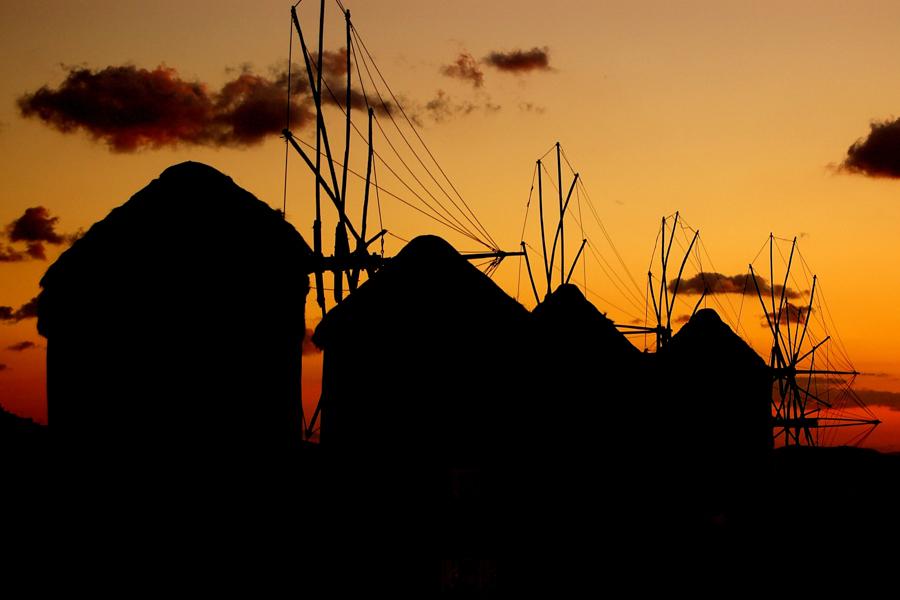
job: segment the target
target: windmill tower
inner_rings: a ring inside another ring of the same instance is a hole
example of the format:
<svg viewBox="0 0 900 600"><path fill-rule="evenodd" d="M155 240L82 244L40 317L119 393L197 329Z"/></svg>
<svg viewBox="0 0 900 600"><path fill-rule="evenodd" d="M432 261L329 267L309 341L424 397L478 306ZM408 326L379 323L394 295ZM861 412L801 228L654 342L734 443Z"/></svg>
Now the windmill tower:
<svg viewBox="0 0 900 600"><path fill-rule="evenodd" d="M507 256L518 256L522 253L502 251L449 179L391 89L351 20L351 14L340 1L336 2L344 19L346 45L345 62L340 70L346 77L340 82L326 76L324 40L326 0L320 0L318 15L317 45L314 51L308 44L298 11L299 1L291 7L291 43L289 47L286 127L282 131L285 142L285 216L287 212L288 159L291 148L301 159L314 181L313 254L305 273L314 275L317 304L324 318L330 304L340 304L347 295L355 292L365 278L372 278L391 258L384 256L384 237L392 235L382 224L381 195L389 197L483 247L485 251L462 254L468 260L489 260L489 269L495 269ZM295 36L299 43L305 77L304 88L310 90L315 116L315 140L310 142L291 130L291 63ZM362 140L366 153L365 175L350 167L352 138L354 133ZM343 116L343 155L337 156L341 142L336 139L326 117L326 105L335 107ZM350 175L362 182L359 221L350 218L352 194L348 181ZM333 231L333 252L328 256L325 251L325 210L330 203L336 219ZM403 171L375 149L374 135L376 127L386 145L413 181L404 180ZM389 190L378 180L378 169L386 169L409 195L405 196ZM378 207L379 231L372 236L369 226L370 201L374 197ZM302 416L306 439L313 435L319 413L317 406L309 422ZM366 116L366 134L353 120L356 111ZM326 297L326 273L331 273L331 302ZM408 147L411 155L407 163L396 148ZM372 246L381 240L381 252L372 252ZM402 143L392 139L393 134L402 139ZM383 126L379 121L382 116L387 120ZM411 166L421 166L418 173Z"/></svg>

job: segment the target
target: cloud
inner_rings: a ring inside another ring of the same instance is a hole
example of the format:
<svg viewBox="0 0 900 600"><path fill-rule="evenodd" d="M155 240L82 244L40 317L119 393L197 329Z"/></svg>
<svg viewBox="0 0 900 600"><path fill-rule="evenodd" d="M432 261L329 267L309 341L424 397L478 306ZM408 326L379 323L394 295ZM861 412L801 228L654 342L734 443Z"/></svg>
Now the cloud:
<svg viewBox="0 0 900 600"><path fill-rule="evenodd" d="M25 319L37 317L38 298L35 297L17 309L7 306L0 306L0 322L15 323Z"/></svg>
<svg viewBox="0 0 900 600"><path fill-rule="evenodd" d="M886 407L893 411L900 411L900 393L887 391L864 389L855 390L857 395L867 406L881 406Z"/></svg>
<svg viewBox="0 0 900 600"><path fill-rule="evenodd" d="M811 312L808 306L799 306L787 301L780 311L780 322L786 322L788 319L790 323L801 323L806 320L807 314ZM770 320L774 320L773 316L775 313L766 312L767 315ZM768 327L768 322L763 324L763 326Z"/></svg>
<svg viewBox="0 0 900 600"><path fill-rule="evenodd" d="M715 294L741 294L754 296L758 294L756 285L764 296L771 293L772 289L767 280L761 276L757 276L755 285L752 277L748 274L741 274L730 276L715 272L701 272L687 280L683 278L678 286L678 292L686 294L702 294L705 290L708 295ZM797 299L801 297L800 293L788 287L785 292L785 299ZM777 283L773 289L777 299L781 295L783 286ZM669 282L669 291L674 293L676 278Z"/></svg>
<svg viewBox="0 0 900 600"><path fill-rule="evenodd" d="M477 102L473 102L468 100L459 101L455 101L447 94L442 90L438 90L435 97L429 101L424 106L424 110L420 111L426 115L432 120L437 123L444 122L454 117L468 115L474 112L483 112L487 114L491 114L501 110L501 106L493 103L488 99L481 100Z"/></svg>
<svg viewBox="0 0 900 600"><path fill-rule="evenodd" d="M336 106L343 109L346 103L347 91L346 82L333 81L327 82L327 87L323 86L322 100L323 104ZM395 104L390 100L373 95L369 97L369 102L377 114L384 115L394 114L397 108ZM350 105L352 110L366 110L367 107L366 96L356 89L351 87L350 94Z"/></svg>
<svg viewBox="0 0 900 600"><path fill-rule="evenodd" d="M0 363L0 372L1 372L7 369L7 365L2 363Z"/></svg>
<svg viewBox="0 0 900 600"><path fill-rule="evenodd" d="M111 66L96 70L82 66L66 67L66 78L56 87L46 86L17 98L19 113L24 118L35 119L63 133L85 133L114 152L123 153L180 146L243 147L261 143L269 136L280 134L285 124L288 77L286 64L262 74L255 72L250 65L226 69L229 79L217 90L202 82L183 79L174 68L163 66L145 70L131 65ZM410 119L420 125L426 120L441 122L453 117L474 112L493 113L502 108L485 96L472 100L455 101L439 90L436 97L423 104L401 98ZM323 105L344 108L347 97L347 49L323 52ZM304 65L292 65L290 78L291 96L291 127L296 129L315 123L314 103ZM393 97L366 96L354 85L350 90L351 109L363 111L370 105L383 117L400 111ZM23 249L0 245L0 262L15 262L44 256L43 242L33 242L35 246ZM478 64L468 55L468 59L453 65L452 76L466 76L477 87ZM523 110L542 111L529 103Z"/></svg>
<svg viewBox="0 0 900 600"><path fill-rule="evenodd" d="M544 48L535 47L530 50L514 50L507 52L494 51L484 58L485 63L501 71L520 74L536 71L551 71L549 64L549 48Z"/></svg>
<svg viewBox="0 0 900 600"><path fill-rule="evenodd" d="M96 71L82 67L69 67L65 80L55 89L46 86L17 98L20 116L37 119L63 133L84 131L116 152L131 152L144 148L157 148L175 146L180 144L214 146L244 146L262 142L269 135L280 133L285 123L287 76L283 74L267 77L244 70L217 92L210 91L205 83L183 80L175 69L163 66L150 70L127 65L107 67ZM292 126L302 126L312 120L308 89L298 76L292 99Z"/></svg>
<svg viewBox="0 0 900 600"><path fill-rule="evenodd" d="M461 52L453 64L442 66L440 70L442 74L448 77L455 78L470 82L476 88L481 88L484 83L484 75L477 62L471 54L467 52Z"/></svg>
<svg viewBox="0 0 900 600"><path fill-rule="evenodd" d="M276 81L246 71L233 80L226 83L214 97L213 107L201 129L189 133L183 141L194 144L220 146L246 146L260 143L268 136L280 133L284 127L286 115L286 76ZM300 102L292 100L291 114L292 126L302 126L315 120L308 101ZM196 134L196 138L189 137Z"/></svg>
<svg viewBox="0 0 900 600"><path fill-rule="evenodd" d="M31 259L46 260L45 243L60 245L73 242L82 232L71 235L62 234L56 231L56 224L59 219L50 215L49 210L42 206L26 208L22 216L15 220L7 226L4 233L7 239L11 242L25 243L25 249L20 249L8 244L0 244L0 262L19 262Z"/></svg>
<svg viewBox="0 0 900 600"><path fill-rule="evenodd" d="M8 245L0 245L0 262L20 262L28 259L29 255L25 252L20 251L13 247Z"/></svg>
<svg viewBox="0 0 900 600"><path fill-rule="evenodd" d="M312 341L313 334L313 330L307 328L305 334L302 344L302 355L317 354L323 352Z"/></svg>
<svg viewBox="0 0 900 600"><path fill-rule="evenodd" d="M335 77L347 74L347 50L344 46L335 51L323 50L322 62L323 68L323 76L328 77Z"/></svg>
<svg viewBox="0 0 900 600"><path fill-rule="evenodd" d="M900 118L892 121L886 120L881 122L875 121L870 124L870 132L865 139L860 139L850 146L846 156L839 169L852 173L861 174L873 177L900 178Z"/></svg>
<svg viewBox="0 0 900 600"><path fill-rule="evenodd" d="M519 105L519 109L524 112L532 112L538 114L542 114L546 112L546 107L540 106L535 104L531 102L521 102Z"/></svg>
<svg viewBox="0 0 900 600"><path fill-rule="evenodd" d="M22 341L7 347L7 351L8 350L16 352L21 352L26 350L36 348L36 343L29 341Z"/></svg>
<svg viewBox="0 0 900 600"><path fill-rule="evenodd" d="M682 324L686 323L691 320L691 315L682 315L675 317L673 320L675 324Z"/></svg>
<svg viewBox="0 0 900 600"><path fill-rule="evenodd" d="M7 235L11 241L40 242L46 242L57 245L64 243L64 237L55 231L55 226L59 219L58 217L51 217L48 209L42 206L26 208L23 215L11 223L7 228Z"/></svg>

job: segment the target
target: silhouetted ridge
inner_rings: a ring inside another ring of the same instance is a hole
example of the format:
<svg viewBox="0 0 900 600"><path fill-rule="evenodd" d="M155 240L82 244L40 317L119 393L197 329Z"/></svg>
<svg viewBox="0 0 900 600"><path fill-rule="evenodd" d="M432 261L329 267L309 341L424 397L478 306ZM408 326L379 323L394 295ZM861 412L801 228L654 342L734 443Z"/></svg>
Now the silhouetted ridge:
<svg viewBox="0 0 900 600"><path fill-rule="evenodd" d="M305 266L312 252L303 239L280 214L234 183L231 178L206 165L188 161L170 168L91 228L51 265L41 282L38 329L48 340L48 390L49 422L55 438L65 437L72 446L117 444L141 452L160 452L160 441L172 450L213 452L261 449L299 443L300 360L308 279Z"/></svg>

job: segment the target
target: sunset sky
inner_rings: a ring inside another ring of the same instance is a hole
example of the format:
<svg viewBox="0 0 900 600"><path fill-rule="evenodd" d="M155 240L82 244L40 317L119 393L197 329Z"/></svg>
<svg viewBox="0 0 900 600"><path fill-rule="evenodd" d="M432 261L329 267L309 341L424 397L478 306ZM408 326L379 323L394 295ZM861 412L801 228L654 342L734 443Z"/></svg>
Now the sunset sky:
<svg viewBox="0 0 900 600"><path fill-rule="evenodd" d="M861 376L856 388L883 391L873 409L886 422L866 442L879 449L900 450L900 316L894 308L900 293L900 126L889 126L900 113L900 4L895 1L647 2L344 0L363 41L440 164L490 234L504 250L518 250L535 161L559 140L632 277L643 287L660 217L679 211L700 236L717 272L742 275L770 234L799 241L803 257L818 277L841 337ZM68 114L69 122L40 116L51 105L26 100L44 86L52 93L76 73L97 75L112 66L140 78L149 73L211 98L217 124L240 113L220 113L235 82L276 82L287 63L290 4L282 1L142 2L97 0L87 3L49 1L0 4L0 154L0 224L4 229L0 257L18 255L0 263L0 306L12 307L0 325L0 404L10 411L45 422L44 362L46 341L36 334L35 320L14 314L39 292L38 280L75 232L98 221L173 164L192 159L212 165L271 206L281 208L285 145L277 133L230 130L223 136L193 130L168 137L123 138ZM462 251L480 247L382 194L384 226L398 237L386 238L386 254L397 252L408 238L426 232L444 236ZM618 322L642 317L602 270L596 256L584 256L589 299ZM290 156L287 218L311 242L312 181L298 157ZM28 254L27 240L6 228L34 207L46 207L59 240L43 239L45 260ZM535 304L515 258L506 260L494 279L529 308ZM585 232L597 253L619 265L582 196ZM329 0L325 48L334 52L345 46L343 18ZM763 314L755 298L744 298L753 346L766 349ZM304 0L298 10L313 45L318 2ZM343 153L341 115L331 106L329 131L337 152ZM886 126L847 164L849 146L869 134L872 121ZM351 167L365 172L365 154L357 138L351 145ZM408 200L412 196L382 168L380 184ZM567 223L567 263L581 239L576 225ZM352 181L348 203L358 216L362 187ZM534 196L525 241L537 245ZM296 137L312 141L315 130L297 123ZM391 162L388 146L376 128L375 146ZM353 121L365 132L365 113L356 110ZM548 205L555 206L556 194L545 180ZM312 300L306 309L312 327L317 319ZM334 213L328 207L325 230L334 228ZM555 179L555 153L545 159ZM319 356L304 367L313 374ZM302 60L294 38L294 61ZM378 120L391 133L386 114Z"/></svg>

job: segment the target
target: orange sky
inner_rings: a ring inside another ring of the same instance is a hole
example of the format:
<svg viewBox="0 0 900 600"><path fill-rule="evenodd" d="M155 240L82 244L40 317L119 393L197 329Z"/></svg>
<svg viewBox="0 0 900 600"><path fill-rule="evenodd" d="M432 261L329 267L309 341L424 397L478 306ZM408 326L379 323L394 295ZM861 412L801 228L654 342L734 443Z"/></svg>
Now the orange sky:
<svg viewBox="0 0 900 600"><path fill-rule="evenodd" d="M862 387L900 392L900 317L893 308L900 291L897 232L900 228L900 182L834 172L850 144L867 133L869 120L890 118L900 112L900 80L896 76L896 57L900 56L900 6L895 2L759 2L749 6L718 2L435 2L347 0L357 27L393 88L412 109L421 109L441 91L455 103L470 103L476 109L438 121L423 117L422 133L447 173L501 247L517 249L535 159L559 140L582 177L595 206L632 275L643 283L660 216L679 210L699 230L717 269L727 274L743 273L771 231L786 239L800 234L803 255L819 276L844 342L858 370L880 375L861 378ZM63 64L99 68L125 64L151 69L163 64L216 90L246 63L260 73L286 60L289 27L287 2L126 2L120 1L5 3L0 7L0 64L6 76L0 81L0 224L10 223L30 206L48 206L65 233L90 226L172 164L191 159L211 164L271 205L281 207L284 145L276 136L248 148L179 147L116 154L83 134L65 135L18 115L15 99L44 85L57 86L66 76ZM31 320L0 327L0 404L43 421L43 348L14 352L5 348L27 339L43 345ZM516 75L483 66L483 87L440 74L463 50L480 60L491 52L548 47L551 70ZM53 248L48 260L0 265L0 305L19 306L37 294L37 280L59 251ZM395 202L384 200L385 227L404 239L426 231L443 235L463 251L477 248ZM311 219L310 179L292 157L288 217L309 240ZM628 321L633 313L591 257L586 259L588 286L611 304L589 297L615 320ZM893 412L879 409L894 424L875 435L879 447L900 447L900 425ZM499 284L515 295L518 262L510 259L494 276ZM341 19L332 11L326 48L343 46ZM571 226L566 249L570 260L580 236ZM315 19L315 2L303 1L301 19ZM596 226L585 233L607 252ZM403 242L388 237L386 252L396 252ZM358 150L350 161L365 168Z"/></svg>

